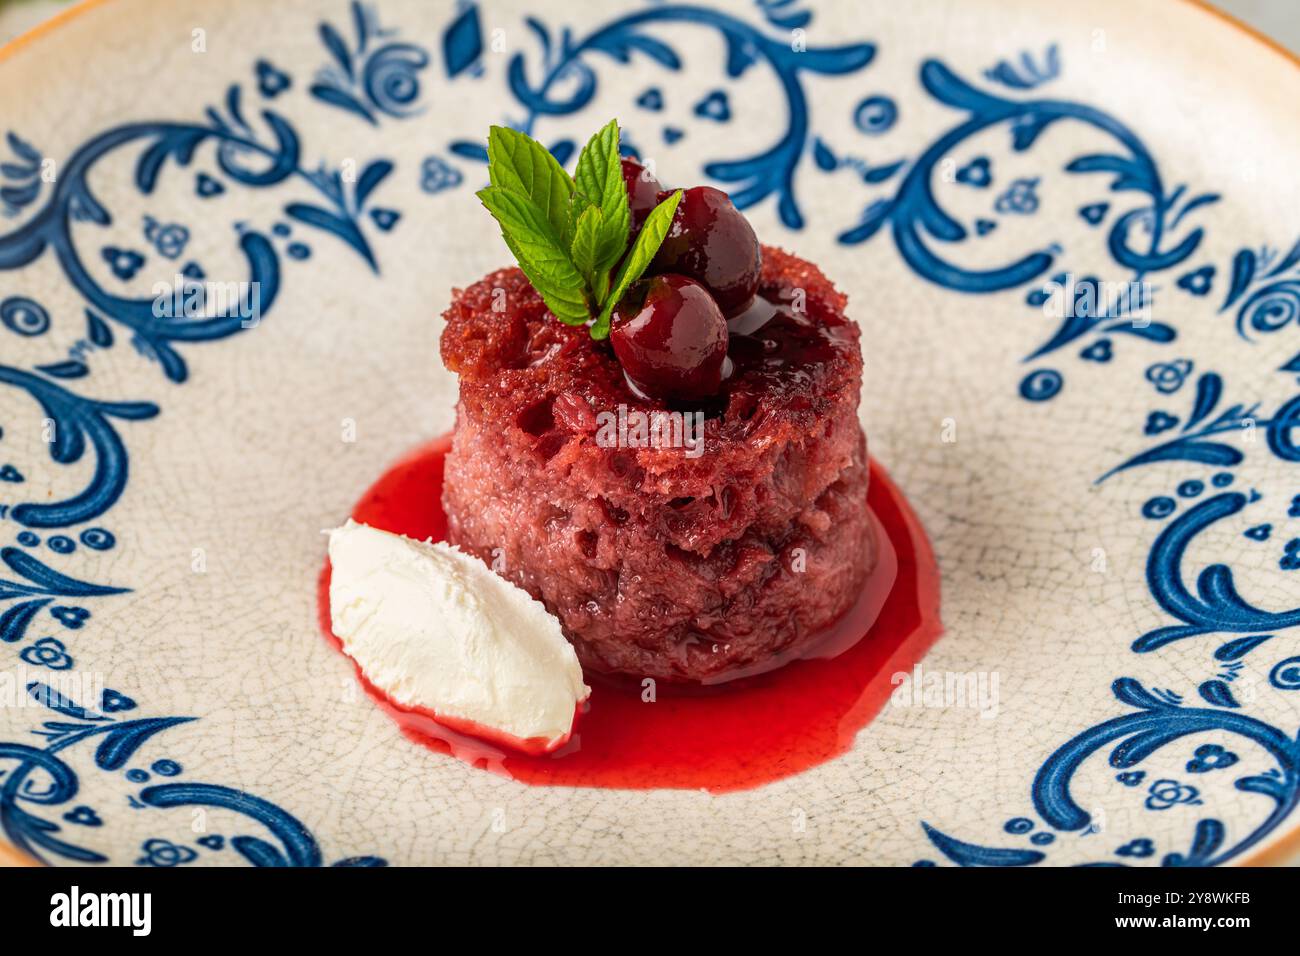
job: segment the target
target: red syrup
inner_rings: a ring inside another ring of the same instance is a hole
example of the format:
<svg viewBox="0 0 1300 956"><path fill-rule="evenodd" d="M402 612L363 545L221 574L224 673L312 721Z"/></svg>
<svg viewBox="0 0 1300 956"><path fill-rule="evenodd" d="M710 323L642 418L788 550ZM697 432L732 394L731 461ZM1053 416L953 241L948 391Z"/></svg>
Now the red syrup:
<svg viewBox="0 0 1300 956"><path fill-rule="evenodd" d="M592 692L568 742L555 753L532 756L505 750L442 725L427 711L398 706L356 672L363 687L397 723L409 740L526 784L627 789L677 788L727 792L752 788L805 771L847 752L858 732L878 714L894 689L893 675L910 672L941 634L938 568L924 530L900 491L875 460L871 461L868 504L877 520L882 556L857 604L815 645L818 656L796 659L775 670L685 692L659 685L655 702L643 702L639 683L622 688L588 677ZM370 488L352 511L353 520L417 539L443 540L447 528L441 502L444 459L450 448L449 435L421 447L393 466ZM330 569L327 561L318 581L318 608L321 627L336 650L342 648L330 629L329 592Z"/></svg>

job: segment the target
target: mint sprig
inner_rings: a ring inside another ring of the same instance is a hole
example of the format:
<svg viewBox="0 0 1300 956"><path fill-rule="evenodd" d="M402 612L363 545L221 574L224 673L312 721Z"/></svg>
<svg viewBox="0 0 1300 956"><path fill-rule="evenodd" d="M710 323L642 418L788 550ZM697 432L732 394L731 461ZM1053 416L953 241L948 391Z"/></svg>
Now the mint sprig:
<svg viewBox="0 0 1300 956"><path fill-rule="evenodd" d="M579 156L572 179L543 145L521 132L503 127L491 126L488 147L490 185L476 194L501 227L504 242L552 313L568 325L587 325L593 340L608 336L612 310L630 286L645 273L668 232L681 195L680 189L650 212L631 250L627 251L632 219L622 173L617 120L612 120L589 140Z"/></svg>

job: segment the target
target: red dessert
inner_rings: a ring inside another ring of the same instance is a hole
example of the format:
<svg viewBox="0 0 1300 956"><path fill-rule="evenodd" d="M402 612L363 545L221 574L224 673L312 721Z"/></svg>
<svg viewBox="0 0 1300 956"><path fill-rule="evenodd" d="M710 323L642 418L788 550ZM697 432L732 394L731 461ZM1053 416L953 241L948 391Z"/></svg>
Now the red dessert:
<svg viewBox="0 0 1300 956"><path fill-rule="evenodd" d="M503 269L454 294L441 342L442 359L461 378L455 433L393 467L356 507L355 520L416 538L446 538L543 602L575 649L585 677L632 677L640 693L599 683L585 700L583 729L560 750L543 756L501 752L416 709L383 701L408 735L524 782L586 786L742 788L777 779L842 753L889 693L894 671L909 668L938 633L936 568L919 525L896 488L868 458L856 411L863 367L857 327L844 316L845 299L815 266L778 249L764 248L725 193L708 187L666 191L642 165L620 157L616 121L590 139L570 177L540 144L518 131L493 126L488 139L490 185L477 193L521 267ZM696 686L658 701L646 678ZM577 670L549 620L540 616L572 670ZM697 686L727 683L726 694Z"/></svg>
<svg viewBox="0 0 1300 956"><path fill-rule="evenodd" d="M651 210L658 204L658 197L663 188L657 179L641 164L631 159L625 158L621 160L621 172L629 199L629 207L632 219L632 229L638 230Z"/></svg>
<svg viewBox="0 0 1300 956"><path fill-rule="evenodd" d="M877 556L867 510L866 443L856 417L862 370L858 328L844 316L845 299L816 267L776 248L763 248L758 301L732 322L727 354L732 367L717 396L684 410L703 413L702 454L680 447L610 447L599 439L612 416L683 411L634 391L611 346L556 321L519 269L504 269L455 294L441 342L443 362L461 378L457 422L443 492L450 541L477 554L556 613L588 672L695 682L720 680L795 652L853 605ZM505 311L493 310L504 290Z"/></svg>
<svg viewBox="0 0 1300 956"><path fill-rule="evenodd" d="M642 693L594 682L586 712L569 744L557 753L535 756L501 749L449 729L423 713L397 705L359 676L363 685L411 739L435 751L532 785L647 789L667 787L724 792L758 786L801 772L847 752L860 728L873 718L896 688L898 673L909 673L940 634L938 568L920 523L889 476L872 461L867 504L880 529L880 557L855 605L817 640L817 655L793 660L773 672L687 693L661 695L651 704ZM415 451L389 467L356 505L351 516L359 522L418 539L444 540L448 527L441 503L445 463L452 439L447 436ZM327 563L319 585L321 625L336 649L340 642L330 632L329 567Z"/></svg>
<svg viewBox="0 0 1300 956"><path fill-rule="evenodd" d="M729 340L728 324L706 287L682 275L659 275L637 283L621 301L614 312L610 342L627 378L644 394L671 400L706 400L718 394L723 380Z"/></svg>
<svg viewBox="0 0 1300 956"><path fill-rule="evenodd" d="M659 273L671 272L684 274L706 285L711 291L723 313L730 318L744 311L754 299L760 279L761 267L760 247L751 225L732 203L726 193L711 187L697 186L684 191L668 232L654 259L652 270ZM670 190L659 194L660 200L668 198Z"/></svg>

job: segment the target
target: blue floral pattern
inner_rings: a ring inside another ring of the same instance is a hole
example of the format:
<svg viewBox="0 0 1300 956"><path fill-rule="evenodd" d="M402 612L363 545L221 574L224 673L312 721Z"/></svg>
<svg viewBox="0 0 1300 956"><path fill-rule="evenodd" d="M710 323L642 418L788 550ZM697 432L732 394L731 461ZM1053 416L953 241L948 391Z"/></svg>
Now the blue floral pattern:
<svg viewBox="0 0 1300 956"><path fill-rule="evenodd" d="M12 131L6 135L7 146L12 155L8 162L0 164L0 197L0 213L7 218L14 218L39 197L43 187L42 171L45 160L40 151Z"/></svg>
<svg viewBox="0 0 1300 956"><path fill-rule="evenodd" d="M45 671L66 671L75 665L70 637L92 622L91 602L128 592L127 588L97 584L68 575L25 550L45 546L58 556L113 549L117 539L108 528L84 525L111 510L127 485L129 453L115 422L150 420L160 412L155 403L88 399L58 382L88 376L85 353L114 346L120 327L140 354L156 362L171 382L186 382L189 368L176 346L226 338L246 327L238 309L193 317L156 314L156 296L133 298L108 290L77 246L70 225L76 221L110 225L113 217L89 186L90 172L128 144L140 149L133 182L140 195L150 196L169 165L180 167L202 162L193 179L196 196L214 202L232 186L256 190L296 179L310 195L283 206L284 217L341 241L376 271L379 266L363 221L382 233L399 225L401 211L372 205L372 196L394 168L386 158L371 159L349 177L337 169L303 164L300 138L289 120L264 105L259 129L250 118L244 86L236 82L199 122L142 122L106 130L75 149L50 191L42 190L42 155L16 132L6 137L15 161L0 164L2 212L21 224L0 237L0 271L20 270L48 254L58 259L69 284L84 300L87 335L65 359L29 369L0 363L0 385L28 395L49 423L49 456L56 465L73 465L90 457L93 468L86 488L68 499L0 502L0 518L19 523L18 547L0 547L0 642L17 646L17 660ZM23 743L0 744L0 761L10 764L0 789L0 827L14 845L45 861L104 862L108 857L60 837L61 825L36 813L69 802L78 792L78 773L60 754L83 739L99 738L93 765L135 784L182 775L181 764L161 757L145 768L123 766L154 734L192 718L119 719L138 706L132 697L109 688L96 708L79 705L43 683L31 682L27 692L57 715L33 732L48 741L43 750ZM351 5L355 37L347 44L329 23L320 24L321 44L335 63L320 74L310 92L323 103L349 110L372 122L412 115L419 109L419 73L430 60L423 48L395 40L366 6ZM252 835L229 838L229 846L255 865L320 865L321 855L312 835L284 810L239 790L209 784L165 783L146 787L131 797L132 807L206 806L228 809L264 826L275 842ZM276 243L290 232L282 221L263 229L241 224L236 235L256 300L242 304L269 311L278 295L282 269ZM28 339L45 335L54 320L40 301L11 294L0 302L2 330ZM146 253L126 246L106 244L96 255L111 281L127 286L149 265ZM180 259L190 239L187 226L145 217L141 237L165 260ZM196 859L196 848L160 837L146 841L135 863L175 867ZM253 88L266 103L292 89L293 77L265 57L254 64ZM63 813L63 824L97 828L103 813L84 803ZM292 260L308 259L310 245L297 239L283 242L283 255ZM26 482L14 463L3 463L2 481L19 490ZM203 279L203 268L193 260L177 270L191 282ZM379 865L380 857L349 857L335 865ZM457 50L466 43L462 16ZM43 634L45 620L61 633ZM210 160L199 160L204 145L211 150ZM55 531L43 540L36 528Z"/></svg>
<svg viewBox="0 0 1300 956"><path fill-rule="evenodd" d="M438 156L430 156L424 160L421 169L420 186L424 192L432 194L455 188L463 183L463 175L457 168Z"/></svg>
<svg viewBox="0 0 1300 956"><path fill-rule="evenodd" d="M241 835L230 838L230 845L250 864L261 866L322 866L320 847L303 825L279 807L237 789L196 782L161 783L135 788L152 780L151 773L127 765L162 732L193 721L191 717L141 717L123 720L112 714L137 709L135 702L112 690L106 690L98 708L83 706L45 683L33 681L25 688L29 697L52 713L33 733L47 741L43 749L22 743L0 743L0 761L6 772L0 792L0 828L14 845L46 863L55 858L82 864L108 862L107 855L69 841L62 833L62 825L39 814L71 802L79 791L78 773L63 755L84 741L94 742L93 766L101 772L125 771L122 777L133 786L127 805L137 810L198 806L231 811L258 826L264 835ZM225 844L203 836L189 845L158 836L145 841L135 865L171 867L191 862L199 856L195 846L216 850ZM90 828L102 826L105 814L82 803L61 814L65 823ZM150 765L153 773L164 778L178 778L184 769L174 760L159 758ZM379 857L351 857L333 865L384 865Z"/></svg>
<svg viewBox="0 0 1300 956"><path fill-rule="evenodd" d="M1300 239L1285 255L1267 246L1259 250L1243 249L1238 251L1231 265L1231 285L1220 308L1221 313L1235 310L1235 326L1238 336L1247 341L1255 341L1259 335L1271 335L1290 325L1300 325ZM1300 352L1281 367L1281 371L1300 372Z"/></svg>
<svg viewBox="0 0 1300 956"><path fill-rule="evenodd" d="M355 1L351 6L353 36L349 42L332 23L322 22L319 28L320 37L332 61L319 71L310 91L320 101L350 112L372 124L377 124L381 117L404 118L419 112L420 74L429 64L428 52L418 45L392 39L395 31L381 28L372 7Z"/></svg>

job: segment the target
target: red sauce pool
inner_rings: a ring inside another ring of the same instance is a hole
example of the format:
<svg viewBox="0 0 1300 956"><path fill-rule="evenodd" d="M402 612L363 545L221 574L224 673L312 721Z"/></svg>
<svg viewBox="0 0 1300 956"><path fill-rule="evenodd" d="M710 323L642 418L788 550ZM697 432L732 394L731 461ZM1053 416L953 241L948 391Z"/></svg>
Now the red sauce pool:
<svg viewBox="0 0 1300 956"><path fill-rule="evenodd" d="M868 503L891 546L897 569L890 588L890 547L881 547L885 554L858 604L819 642L823 653L836 656L797 659L776 670L687 694L660 687L655 702L643 701L639 686L619 688L588 679L593 691L570 741L556 753L534 757L508 751L442 727L426 712L399 707L357 673L368 693L395 719L408 739L526 784L641 789L661 788L704 789L717 793L751 788L802 772L848 751L857 733L881 710L894 688L893 675L910 671L940 635L938 567L923 529L900 492L877 462L871 461ZM393 466L371 487L352 511L354 520L413 538L443 540L447 526L440 502L444 460L451 443L446 436L420 448ZM318 604L322 628L335 648L341 647L331 632L328 603L329 561L319 579Z"/></svg>

